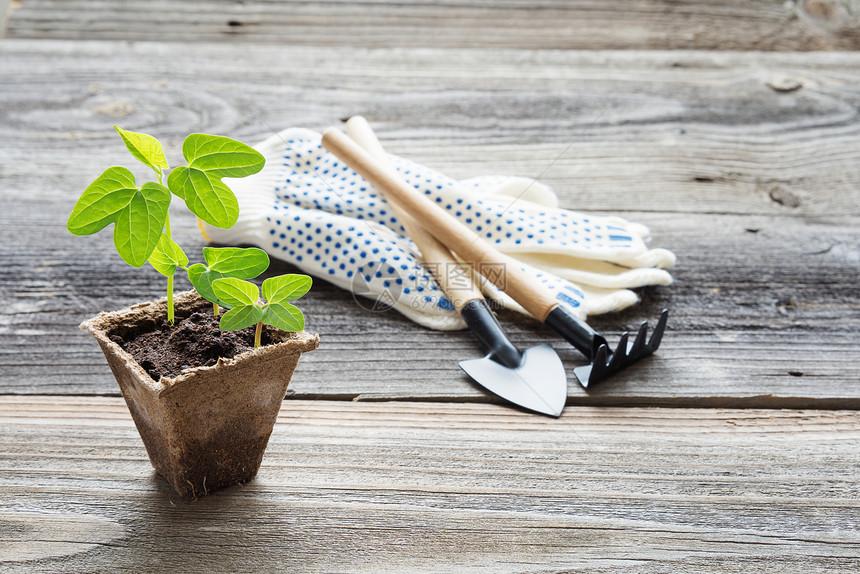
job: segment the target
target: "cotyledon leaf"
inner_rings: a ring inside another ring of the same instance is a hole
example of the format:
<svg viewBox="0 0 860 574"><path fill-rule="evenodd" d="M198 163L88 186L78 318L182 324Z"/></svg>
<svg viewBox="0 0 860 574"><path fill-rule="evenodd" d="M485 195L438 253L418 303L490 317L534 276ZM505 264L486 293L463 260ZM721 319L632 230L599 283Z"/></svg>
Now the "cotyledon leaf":
<svg viewBox="0 0 860 574"><path fill-rule="evenodd" d="M255 305L244 305L235 307L227 312L221 317L220 326L221 330L229 331L242 329L253 325L261 321L263 317L263 310Z"/></svg>
<svg viewBox="0 0 860 574"><path fill-rule="evenodd" d="M262 285L262 290L263 298L269 303L276 303L292 301L299 298L308 292L312 285L312 280L309 276L300 274L288 274L266 279Z"/></svg>
<svg viewBox="0 0 860 574"><path fill-rule="evenodd" d="M297 307L288 303L269 303L264 307L262 321L267 324L285 331L300 331L304 329L305 322L303 314Z"/></svg>
<svg viewBox="0 0 860 574"><path fill-rule="evenodd" d="M212 282L217 279L224 277L224 275L211 270L205 265L201 263L198 263L187 267L187 276L192 285L199 295L208 301L215 303L228 308L232 306L219 299L212 288Z"/></svg>
<svg viewBox="0 0 860 574"><path fill-rule="evenodd" d="M213 291L218 298L234 307L248 305L252 305L256 304L259 298L259 288L254 284L249 282L234 278L227 277L214 280L212 284Z"/></svg>
<svg viewBox="0 0 860 574"><path fill-rule="evenodd" d="M228 247L222 248L204 247L203 252L205 261L210 269L224 275L244 279L250 279L256 277L268 268L270 262L268 254L260 248L242 248Z"/></svg>
<svg viewBox="0 0 860 574"><path fill-rule="evenodd" d="M238 202L235 196L228 186L216 178L209 177L206 172L193 167L180 166L172 170L168 178L168 186L173 193L184 199L189 210L206 222L216 227L223 228L229 228L238 220L239 209Z"/></svg>
<svg viewBox="0 0 860 574"><path fill-rule="evenodd" d="M228 308L233 306L217 297L212 287L212 281L225 277L234 277L240 279L250 279L257 276L268 268L269 262L269 257L263 250L256 248L220 248L204 247L203 252L206 264L198 263L187 268L188 278L200 296L209 301Z"/></svg>
<svg viewBox="0 0 860 574"><path fill-rule="evenodd" d="M169 277L174 275L177 267L182 267L188 264L188 258L179 246L163 232L148 260L152 267L161 274Z"/></svg>
<svg viewBox="0 0 860 574"><path fill-rule="evenodd" d="M154 250L163 231L170 200L170 192L162 186L153 182L147 182L132 196L127 206L118 213L114 228L114 243L118 253L126 263L135 267L141 267L147 260Z"/></svg>

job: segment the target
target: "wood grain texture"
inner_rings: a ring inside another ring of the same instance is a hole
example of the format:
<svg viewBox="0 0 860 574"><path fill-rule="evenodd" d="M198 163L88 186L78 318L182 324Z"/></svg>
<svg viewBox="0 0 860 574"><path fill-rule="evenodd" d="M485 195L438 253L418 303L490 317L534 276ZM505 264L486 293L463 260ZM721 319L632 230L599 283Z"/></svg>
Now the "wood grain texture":
<svg viewBox="0 0 860 574"><path fill-rule="evenodd" d="M133 165L109 127L111 122L164 137L173 165L183 136L192 131L223 133L253 142L265 136L268 126L309 125L320 128L357 112L368 115L388 148L459 177L495 172L537 176L556 187L564 207L625 214L652 227L654 242L679 254L675 286L643 291L644 305L592 322L613 338L668 306L673 314L660 355L586 393L571 380L571 404L695 405L860 408L858 329L860 174L849 167L859 162L860 54L561 53L404 51L200 46L15 41L0 44L0 70L12 81L0 85L0 134L8 144L0 149L0 240L0 391L10 393L117 393L99 350L76 326L91 314L160 296L164 286L154 272L133 270L112 256L109 233L89 238L68 237L63 225L77 195L107 164ZM468 333L435 333L415 326L396 314L362 310L349 294L320 283L303 301L310 327L322 334L322 348L301 361L290 391L303 398L491 400L459 371L455 360L476 356L477 348ZM503 317L516 344L558 343L548 332L511 314ZM189 215L177 209L173 217L180 242L191 255L204 246ZM766 85L766 79L781 74L805 78L803 90L782 95ZM582 361L574 350L557 344L568 370ZM287 265L276 265L273 274L292 270Z"/></svg>
<svg viewBox="0 0 860 574"><path fill-rule="evenodd" d="M373 50L139 43L12 41L0 44L0 71L7 80L0 88L0 134L8 144L0 152L5 193L64 198L87 185L106 164L128 161L109 125L152 133L163 139L172 164L177 163L182 137L197 130L223 134L258 142L275 130L297 125L322 130L346 117L362 113L372 122L386 148L459 178L488 173L512 173L539 178L561 191L568 205L591 211L641 211L813 216L860 215L860 173L849 167L860 162L860 53L791 54L687 52L527 52L517 51ZM784 88L785 81L797 87L787 93Z"/></svg>
<svg viewBox="0 0 860 574"><path fill-rule="evenodd" d="M5 37L7 25L11 10L11 6L10 0L0 0L0 38Z"/></svg>
<svg viewBox="0 0 860 574"><path fill-rule="evenodd" d="M749 572L757 563L782 572L852 572L860 559L860 492L856 483L860 414L843 411L774 411L702 409L575 408L557 420L481 405L285 401L259 474L255 481L190 502L179 498L153 472L121 398L0 397L0 483L7 505L0 517L0 525L16 524L0 547L0 562L5 572L122 570L347 572L535 572L631 568L638 572L692 571ZM34 540L47 523L67 532L66 545L91 542L96 531L101 541L88 549L31 560L20 549Z"/></svg>
<svg viewBox="0 0 860 574"><path fill-rule="evenodd" d="M664 306L673 310L664 344L657 356L585 393L572 377L571 369L583 361L579 354L540 325L509 312L501 316L513 341L520 346L554 343L570 373L569 400L572 404L672 404L737 406L859 408L860 400L855 374L860 371L860 351L855 341L860 322L857 294L858 258L857 218L837 218L817 223L800 223L794 218L632 214L655 230L655 243L673 248L680 258L674 286L644 290L643 304L621 313L591 319L592 325L614 340L623 330L635 328L640 320L654 319ZM0 257L8 263L0 269L0 292L7 303L0 312L4 326L0 332L0 388L7 393L117 394L118 390L96 344L76 326L101 309L117 309L149 297L161 296L164 280L152 270L133 270L117 258L103 256L111 247L110 235L77 240L74 251L62 225L38 226L44 211L37 203L19 202L14 217L3 218ZM416 326L395 312L374 312L358 304L350 294L320 281L302 301L309 329L321 333L321 348L301 359L289 391L302 398L329 398L455 400L493 400L459 371L457 360L479 356L479 349L468 332L435 332ZM191 255L205 245L187 214L174 216L175 236ZM17 251L15 238L28 237L34 251L27 255ZM295 271L284 263L275 263L266 276ZM176 282L179 289L190 287L184 278Z"/></svg>
<svg viewBox="0 0 860 574"><path fill-rule="evenodd" d="M632 49L786 50L857 49L860 45L860 4L855 0L719 0L705 3L664 0L602 2L598 0L543 0L539 3L522 0L453 0L439 4L417 0L304 2L276 0L200 0L194 1L158 0L137 5L119 0L27 0L16 4L8 31L9 38L130 40L318 45L341 45L365 47L426 47L552 49Z"/></svg>

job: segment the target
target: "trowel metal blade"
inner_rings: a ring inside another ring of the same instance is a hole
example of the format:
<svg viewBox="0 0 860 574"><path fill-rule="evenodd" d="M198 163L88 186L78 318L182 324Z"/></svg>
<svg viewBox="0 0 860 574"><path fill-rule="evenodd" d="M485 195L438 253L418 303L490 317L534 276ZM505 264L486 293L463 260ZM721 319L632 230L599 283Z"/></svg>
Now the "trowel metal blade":
<svg viewBox="0 0 860 574"><path fill-rule="evenodd" d="M556 417L560 416L567 398L567 379L561 359L550 345L544 344L524 350L521 365L515 369L506 367L496 362L487 356L479 359L464 360L459 363L462 369L474 380L491 392L521 407Z"/></svg>

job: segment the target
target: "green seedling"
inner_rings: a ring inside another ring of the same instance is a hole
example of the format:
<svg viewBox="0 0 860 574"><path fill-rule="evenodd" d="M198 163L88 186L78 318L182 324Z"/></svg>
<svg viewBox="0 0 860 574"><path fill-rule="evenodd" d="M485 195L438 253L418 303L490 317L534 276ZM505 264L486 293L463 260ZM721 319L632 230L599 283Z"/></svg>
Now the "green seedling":
<svg viewBox="0 0 860 574"><path fill-rule="evenodd" d="M114 126L131 154L156 173L157 182L147 182L138 187L133 174L127 168L117 166L106 169L81 195L68 219L67 228L74 235L90 235L114 224L114 245L121 258L130 265L138 268L149 261L155 269L167 277L168 319L172 325L174 320L173 297L173 279L177 267L185 268L189 260L172 238L168 210L172 195L179 196L197 217L215 227L228 228L236 222L239 211L237 197L223 181L223 177L240 178L259 172L265 164L265 158L251 147L226 137L203 134L190 134L183 143L183 155L189 164L172 169L164 186L164 171L168 166L162 146L155 138L146 134L126 131Z"/></svg>
<svg viewBox="0 0 860 574"><path fill-rule="evenodd" d="M163 233L148 261L156 271L168 278L168 283L172 284L173 277L180 268L185 270L191 283L200 296L213 303L213 311L216 317L219 315L219 306L231 307L216 296L211 285L214 279L229 277L244 279L254 278L267 269L269 264L269 257L263 250L256 248L202 248L206 264L198 263L189 266L187 257L179 246ZM168 310L172 309L172 290L168 290Z"/></svg>
<svg viewBox="0 0 860 574"><path fill-rule="evenodd" d="M239 279L250 279L256 277L268 268L270 261L265 251L255 248L214 248L208 247L202 249L206 264L198 263L187 267L187 277L200 296L213 303L213 309L215 316L219 316L219 306L230 308L230 304L218 298L212 287L212 282L220 278L231 277Z"/></svg>
<svg viewBox="0 0 860 574"><path fill-rule="evenodd" d="M256 324L254 346L259 348L263 323L287 331L301 331L304 327L304 317L301 311L289 302L306 294L313 283L309 276L297 274L289 274L267 279L262 284L262 295L264 302L260 303L260 290L254 283L234 278L223 278L212 280L212 288L217 298L233 307L220 318L220 328L227 331L242 329Z"/></svg>

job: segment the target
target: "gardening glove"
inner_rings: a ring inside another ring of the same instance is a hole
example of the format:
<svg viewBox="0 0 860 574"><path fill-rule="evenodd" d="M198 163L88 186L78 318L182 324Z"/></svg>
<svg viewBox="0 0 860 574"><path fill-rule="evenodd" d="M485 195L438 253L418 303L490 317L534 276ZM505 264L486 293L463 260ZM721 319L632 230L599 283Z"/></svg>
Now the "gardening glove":
<svg viewBox="0 0 860 574"><path fill-rule="evenodd" d="M208 239L222 243L253 243L282 258L354 292L385 301L419 323L434 328L459 328L463 324L428 273L418 264L417 253L385 200L358 175L320 147L320 135L304 129L289 129L256 146L267 158L267 166L258 175L230 183L241 203L238 224L227 230L201 226ZM547 187L521 178L477 178L461 184L412 162L390 155L393 164L407 182L436 201L501 250L555 272L526 268L558 293L561 301L583 318L585 310L583 291L557 274L575 274L591 281L586 287L589 312L603 312L624 307L637 301L636 295L624 287L672 281L664 270L643 268L647 264L671 265L672 255L664 250L647 250L644 245L645 229L616 218L591 218L554 207L555 197ZM507 306L520 310L519 306L485 282L491 295Z"/></svg>

